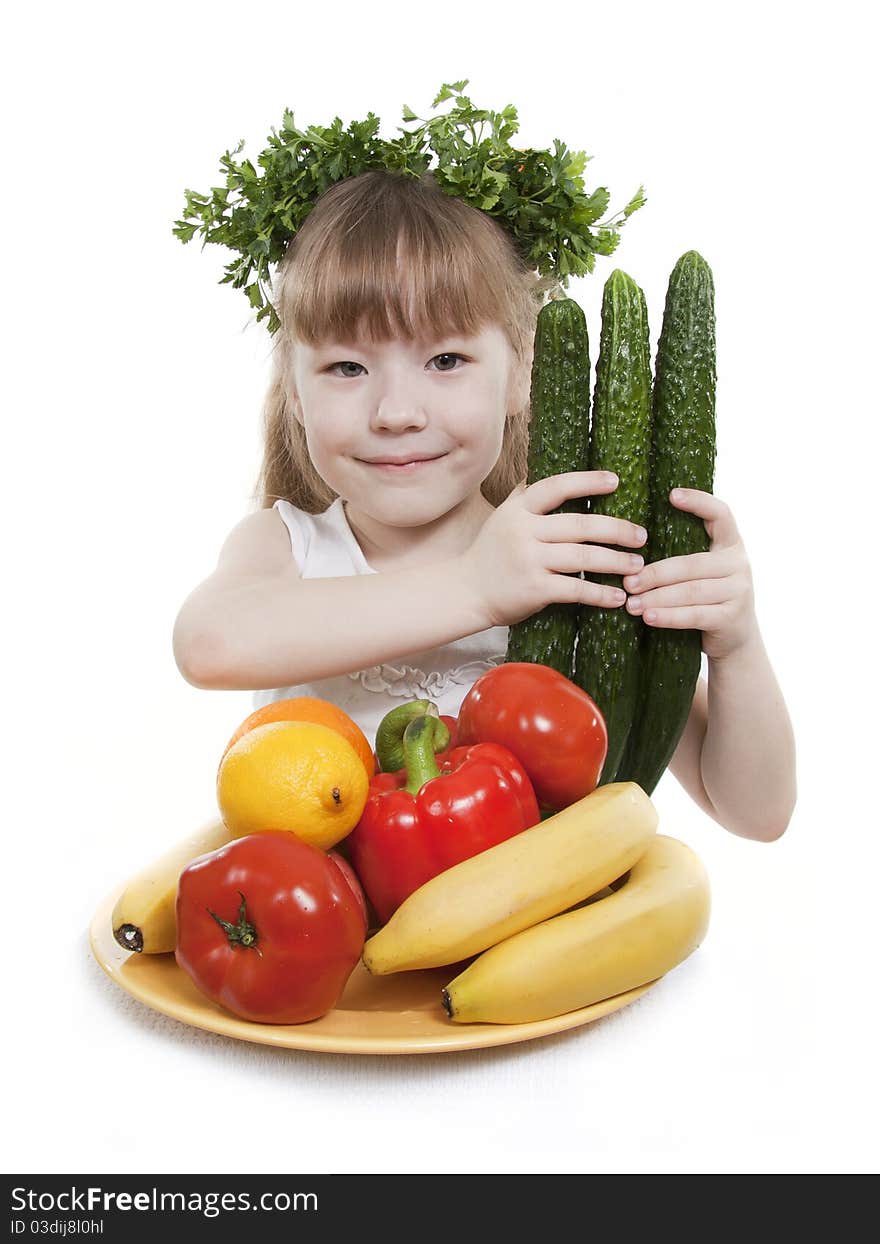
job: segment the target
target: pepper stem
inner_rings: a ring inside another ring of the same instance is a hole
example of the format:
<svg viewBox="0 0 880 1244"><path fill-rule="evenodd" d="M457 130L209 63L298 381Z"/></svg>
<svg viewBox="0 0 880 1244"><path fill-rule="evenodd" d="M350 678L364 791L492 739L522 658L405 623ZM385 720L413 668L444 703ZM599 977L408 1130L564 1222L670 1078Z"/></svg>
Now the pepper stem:
<svg viewBox="0 0 880 1244"><path fill-rule="evenodd" d="M444 724L437 717L423 715L416 718L408 724L403 736L403 747L407 780L404 789L415 796L424 784L441 775L435 757L435 750L439 750L437 736L439 732L445 733L448 742L448 732Z"/></svg>
<svg viewBox="0 0 880 1244"><path fill-rule="evenodd" d="M246 905L245 898L242 892L238 891L241 898L238 923L234 924L221 918L207 907L209 913L223 929L227 936L231 946L240 945L245 948L254 947L259 955L261 950L256 946L257 938L257 932L255 926L246 920Z"/></svg>
<svg viewBox="0 0 880 1244"><path fill-rule="evenodd" d="M435 751L443 751L449 744L449 733L444 723L439 721L439 711L437 706L429 700L416 700L398 706L385 715L377 728L375 751L380 772L397 772L406 766L403 743L405 730L410 723L419 717L428 716L435 720L439 728L435 736Z"/></svg>

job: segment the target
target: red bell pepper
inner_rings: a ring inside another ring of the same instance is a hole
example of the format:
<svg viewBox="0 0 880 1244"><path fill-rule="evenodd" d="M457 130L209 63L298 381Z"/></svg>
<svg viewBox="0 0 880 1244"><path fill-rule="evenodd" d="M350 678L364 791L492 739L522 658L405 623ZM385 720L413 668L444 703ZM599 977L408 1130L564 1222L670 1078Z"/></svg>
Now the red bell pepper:
<svg viewBox="0 0 880 1244"><path fill-rule="evenodd" d="M407 896L437 874L539 822L540 815L533 787L522 765L508 748L491 742L456 748L434 755L448 745L447 728L436 715L421 713L408 721L407 705L393 711L398 728L403 726L402 745L405 767L395 772L378 773L371 781L367 802L359 823L346 839L352 863L381 923L385 923ZM390 732L386 725L390 713L377 731L377 755Z"/></svg>

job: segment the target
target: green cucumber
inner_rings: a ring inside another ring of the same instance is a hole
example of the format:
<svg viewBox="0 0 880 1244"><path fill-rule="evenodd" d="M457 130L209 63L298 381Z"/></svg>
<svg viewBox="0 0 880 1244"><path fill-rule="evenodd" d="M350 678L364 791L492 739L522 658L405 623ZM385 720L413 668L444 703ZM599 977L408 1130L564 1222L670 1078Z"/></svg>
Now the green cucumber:
<svg viewBox="0 0 880 1244"><path fill-rule="evenodd" d="M584 312L576 301L567 298L548 302L538 312L531 377L531 401L528 484L555 474L583 470L588 445L590 404L590 373L589 342ZM506 661L544 664L571 678L579 609L574 603L554 603L510 627ZM586 512L587 498L577 498L564 503L556 512Z"/></svg>
<svg viewBox="0 0 880 1244"><path fill-rule="evenodd" d="M587 469L615 471L620 481L614 493L590 498L590 514L611 515L642 526L648 525L649 481L651 458L652 400L649 327L644 291L619 268L608 277L603 290L601 338L597 365ZM640 641L644 623L624 608L582 607L575 653L574 681L594 699L604 717L608 733L608 751L599 784L613 781L637 710ZM594 575L595 581L620 587L620 576Z"/></svg>
<svg viewBox="0 0 880 1244"><path fill-rule="evenodd" d="M709 540L703 521L672 506L668 493L677 486L712 492L714 482L716 358L713 276L708 265L696 251L689 251L678 260L670 277L656 360L653 400L653 449L646 563L708 550ZM616 779L635 781L650 795L670 761L686 725L700 671L702 632L644 626L640 659L640 683L636 717Z"/></svg>

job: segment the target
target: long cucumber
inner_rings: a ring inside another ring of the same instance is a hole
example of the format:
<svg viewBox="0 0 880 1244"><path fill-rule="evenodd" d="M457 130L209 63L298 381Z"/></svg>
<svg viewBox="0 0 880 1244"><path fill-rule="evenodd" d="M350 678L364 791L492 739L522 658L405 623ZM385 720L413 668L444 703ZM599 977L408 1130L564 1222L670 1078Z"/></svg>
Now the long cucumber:
<svg viewBox="0 0 880 1244"><path fill-rule="evenodd" d="M548 302L538 311L531 378L531 402L528 483L561 473L583 470L588 447L590 406L589 380L590 376L589 342L584 312L576 301L566 298ZM507 662L531 662L550 666L568 678L572 675L579 610L576 604L554 603L509 628ZM577 498L563 504L558 512L586 512L588 500Z"/></svg>
<svg viewBox="0 0 880 1244"><path fill-rule="evenodd" d="M614 493L590 498L590 513L612 515L646 527L648 518L652 414L650 350L647 309L643 290L619 268L608 277L603 290L601 335L594 394L587 469L615 471L620 481ZM595 700L604 717L608 733L608 750L599 785L613 781L636 713L642 621L624 608L582 607L575 656L574 681ZM595 575L597 582L620 586L620 576Z"/></svg>
<svg viewBox="0 0 880 1244"><path fill-rule="evenodd" d="M716 352L713 276L707 263L696 251L688 251L678 260L670 277L656 360L653 400L653 450L646 564L707 550L710 542L703 521L672 506L668 496L674 487L713 491L716 437L715 432ZM636 782L650 795L671 760L689 716L701 664L701 631L644 626L640 657L639 687L636 719L615 779Z"/></svg>

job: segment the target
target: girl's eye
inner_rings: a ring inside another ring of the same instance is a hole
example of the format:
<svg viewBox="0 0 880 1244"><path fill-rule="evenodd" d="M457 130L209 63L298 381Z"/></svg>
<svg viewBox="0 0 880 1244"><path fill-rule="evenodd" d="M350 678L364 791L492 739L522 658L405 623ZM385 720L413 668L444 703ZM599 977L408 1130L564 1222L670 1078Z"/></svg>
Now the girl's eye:
<svg viewBox="0 0 880 1244"><path fill-rule="evenodd" d="M346 378L355 378L359 373L350 370L336 371L337 368L344 369L363 369L361 365L352 361L342 361L332 364L328 369L332 374L342 376Z"/></svg>
<svg viewBox="0 0 880 1244"><path fill-rule="evenodd" d="M431 361L438 364L436 369L440 371L449 371L456 370L455 364L456 360L463 360L463 356L455 353L444 353L436 356Z"/></svg>

